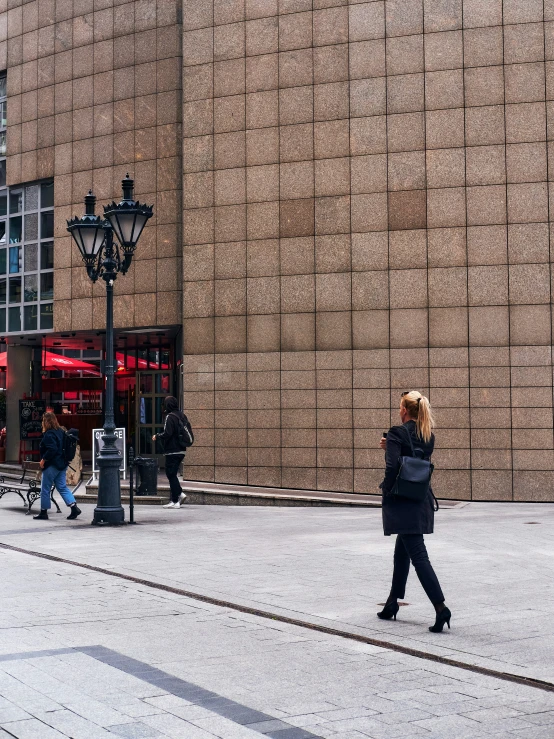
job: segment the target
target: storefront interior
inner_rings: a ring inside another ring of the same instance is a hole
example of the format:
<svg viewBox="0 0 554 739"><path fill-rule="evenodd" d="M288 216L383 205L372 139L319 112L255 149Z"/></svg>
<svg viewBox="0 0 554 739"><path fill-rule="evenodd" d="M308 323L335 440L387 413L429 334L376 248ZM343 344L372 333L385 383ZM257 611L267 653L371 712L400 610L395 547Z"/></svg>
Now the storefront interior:
<svg viewBox="0 0 554 739"><path fill-rule="evenodd" d="M82 455L84 463L91 462L93 430L101 428L104 420L105 390L104 370L105 352L105 331L35 336L7 337L0 345L0 381L3 377L8 398L10 394L10 365L21 367L18 353L26 352L25 357L30 357L28 391L20 392L28 385L14 382L21 398L42 401L46 410L52 410L64 428L78 428ZM125 428L128 447L132 445L136 455L159 455L160 450L150 437L161 430L163 422L163 398L168 395L178 395L180 391L181 345L181 327L121 330L115 331L115 420L118 428ZM38 453L38 440L30 439L19 441L19 462L24 458L33 458ZM6 427L7 437L19 432L13 421L13 413L8 413ZM10 446L13 456L15 447L12 442Z"/></svg>

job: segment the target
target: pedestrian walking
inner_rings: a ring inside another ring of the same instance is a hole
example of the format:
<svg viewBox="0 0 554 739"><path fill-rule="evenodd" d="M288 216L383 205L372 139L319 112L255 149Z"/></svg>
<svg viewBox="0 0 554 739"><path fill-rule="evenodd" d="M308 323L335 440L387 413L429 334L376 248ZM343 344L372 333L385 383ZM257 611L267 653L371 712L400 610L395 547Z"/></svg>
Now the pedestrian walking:
<svg viewBox="0 0 554 739"><path fill-rule="evenodd" d="M377 615L382 619L395 619L399 609L398 600L405 597L405 590L411 562L424 589L436 612L436 623L428 629L433 632L441 632L446 623L450 629L451 612L445 605L445 599L437 577L429 560L423 535L433 533L434 525L435 499L430 484L432 469L430 462L434 448L435 438L433 433L434 421L428 398L417 391L402 392L399 410L401 425L393 426L380 440L380 448L385 450L386 469L384 479L380 486L383 494L382 509L384 536L397 535L394 553L394 565L391 590L384 607Z"/></svg>
<svg viewBox="0 0 554 739"><path fill-rule="evenodd" d="M185 457L186 449L191 446L194 440L193 432L187 417L179 408L178 400L172 396L167 396L164 401L165 419L163 431L152 437L154 441L158 440L163 443L165 462L165 471L170 486L171 496L170 502L162 507L166 508L180 508L182 503L186 498L178 479L179 468Z"/></svg>
<svg viewBox="0 0 554 739"><path fill-rule="evenodd" d="M33 519L38 520L47 520L51 502L50 496L52 487L55 486L65 503L71 510L68 519L74 521L82 512L77 506L75 498L67 485L66 474L68 463L66 456L71 451L71 457L75 451L75 447L71 450L71 444L67 445L64 440L69 436L60 426L55 414L47 411L42 417L42 428L43 434L40 444L40 466L42 470L41 487L41 512Z"/></svg>

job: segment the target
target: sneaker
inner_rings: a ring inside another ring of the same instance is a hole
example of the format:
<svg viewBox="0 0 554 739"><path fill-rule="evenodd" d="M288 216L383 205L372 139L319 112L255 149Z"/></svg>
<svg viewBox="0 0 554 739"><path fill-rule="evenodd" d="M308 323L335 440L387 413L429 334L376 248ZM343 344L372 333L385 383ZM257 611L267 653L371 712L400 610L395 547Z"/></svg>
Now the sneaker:
<svg viewBox="0 0 554 739"><path fill-rule="evenodd" d="M174 508L180 508L181 506L180 502L178 502L173 505Z"/></svg>
<svg viewBox="0 0 554 739"><path fill-rule="evenodd" d="M179 504L183 502L187 497L185 493L183 492L181 492L179 500Z"/></svg>
<svg viewBox="0 0 554 739"><path fill-rule="evenodd" d="M78 507L76 504L72 506L71 505L71 510L70 515L66 518L69 520L73 520L77 518L82 512Z"/></svg>
<svg viewBox="0 0 554 739"><path fill-rule="evenodd" d="M170 508L174 508L175 506L175 504L174 503L170 501L169 503L163 506L163 508L167 508L166 509Z"/></svg>

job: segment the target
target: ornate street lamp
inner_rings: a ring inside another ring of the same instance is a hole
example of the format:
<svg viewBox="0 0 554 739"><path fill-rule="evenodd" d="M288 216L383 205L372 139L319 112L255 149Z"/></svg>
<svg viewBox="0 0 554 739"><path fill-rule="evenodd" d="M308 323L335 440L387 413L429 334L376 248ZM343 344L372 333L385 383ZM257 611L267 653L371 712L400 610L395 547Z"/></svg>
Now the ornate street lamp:
<svg viewBox="0 0 554 739"><path fill-rule="evenodd" d="M100 277L105 281L107 298L106 323L106 405L102 440L104 445L98 457L99 478L97 507L94 512L93 524L109 524L116 525L124 523L124 511L121 505L120 476L121 456L115 445L114 392L113 290L113 284L119 273L125 274L130 267L137 243L147 221L153 214L153 208L132 199L134 183L128 174L122 182L123 198L121 202L104 206L104 219L95 214L96 199L91 190L85 198L85 215L81 218L75 217L67 222L67 227L78 247L90 279L95 283Z"/></svg>

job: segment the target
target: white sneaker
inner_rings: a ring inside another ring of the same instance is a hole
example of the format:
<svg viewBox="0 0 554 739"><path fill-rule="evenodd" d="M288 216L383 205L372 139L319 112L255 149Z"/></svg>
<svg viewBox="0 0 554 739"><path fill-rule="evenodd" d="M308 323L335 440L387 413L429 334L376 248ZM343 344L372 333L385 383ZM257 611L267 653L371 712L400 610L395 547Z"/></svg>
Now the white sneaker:
<svg viewBox="0 0 554 739"><path fill-rule="evenodd" d="M176 502L178 503L173 504L173 508L179 508L181 507L180 502Z"/></svg>
<svg viewBox="0 0 554 739"><path fill-rule="evenodd" d="M179 500L179 504L183 502L187 497L185 493L183 492L181 492Z"/></svg>
<svg viewBox="0 0 554 739"><path fill-rule="evenodd" d="M167 508L166 509L170 508L174 508L175 506L176 505L172 502L169 502L169 503L163 506L163 508Z"/></svg>

